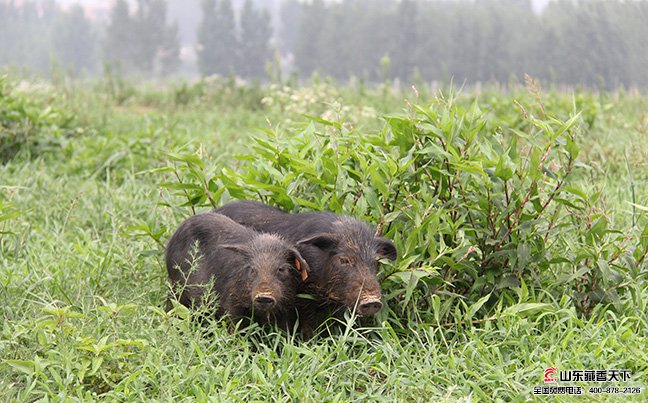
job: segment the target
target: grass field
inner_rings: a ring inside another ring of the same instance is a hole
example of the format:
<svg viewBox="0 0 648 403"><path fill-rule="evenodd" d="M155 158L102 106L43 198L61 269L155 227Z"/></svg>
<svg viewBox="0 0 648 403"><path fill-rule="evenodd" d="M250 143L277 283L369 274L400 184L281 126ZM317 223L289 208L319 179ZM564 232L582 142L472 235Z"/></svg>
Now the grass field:
<svg viewBox="0 0 648 403"><path fill-rule="evenodd" d="M648 400L648 258L648 97L630 92L609 93L542 91L534 83L508 92L497 89L434 92L421 86L399 92L388 86L368 89L358 84L341 87L321 81L302 86L242 86L226 81L135 86L119 79L52 84L0 80L1 158L0 174L0 401L145 401L344 401L365 399L414 401L535 400L533 386L543 386L543 370L627 369L633 372L629 382L559 383L581 386L588 401ZM396 263L383 263L384 309L374 321L345 325L332 336L302 341L282 332L254 327L233 333L222 322L211 323L208 338L183 310L164 311L168 289L163 258L164 244L180 221L192 213L240 196L258 198L292 210L329 209L370 220L397 244L401 255ZM595 396L588 389L601 386L641 387L641 394Z"/></svg>

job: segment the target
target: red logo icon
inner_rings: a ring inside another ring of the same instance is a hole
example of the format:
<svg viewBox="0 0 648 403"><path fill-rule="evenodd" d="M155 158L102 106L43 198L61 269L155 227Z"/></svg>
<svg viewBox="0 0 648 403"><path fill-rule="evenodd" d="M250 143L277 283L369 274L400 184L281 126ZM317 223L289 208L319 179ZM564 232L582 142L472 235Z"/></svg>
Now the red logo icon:
<svg viewBox="0 0 648 403"><path fill-rule="evenodd" d="M556 381L557 380L551 376L557 371L557 368L553 367L551 367L544 370L544 383L555 383Z"/></svg>

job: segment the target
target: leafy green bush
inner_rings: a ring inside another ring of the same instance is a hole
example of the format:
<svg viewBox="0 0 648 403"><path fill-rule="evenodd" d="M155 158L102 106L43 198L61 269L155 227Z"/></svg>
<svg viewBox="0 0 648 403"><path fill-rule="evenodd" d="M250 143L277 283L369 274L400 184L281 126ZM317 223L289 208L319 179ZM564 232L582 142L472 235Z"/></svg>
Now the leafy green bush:
<svg viewBox="0 0 648 403"><path fill-rule="evenodd" d="M16 224L15 220L23 215L25 212L17 207L16 204L11 201L11 194L15 192L16 189L8 186L0 185L0 253L7 258L12 258L15 254L17 248L17 244L19 244L17 230L19 226ZM5 195L9 193L9 197Z"/></svg>
<svg viewBox="0 0 648 403"><path fill-rule="evenodd" d="M611 228L597 192L585 189L573 178L580 167L577 158L580 150L576 138L582 118L577 112L566 119L553 118L549 109L542 119L525 113L521 104L519 127L493 124L475 101L464 108L451 93L427 105L413 105L407 114L386 116L383 130L372 134L355 131L343 122L310 117L310 122L284 131L267 130L251 139L246 152L238 156L239 165L212 166L210 171L201 157L194 154L170 154L176 165L166 169L175 173L177 181L163 185L187 199L186 206L217 205L231 198L254 198L292 211L327 210L358 217L376 223L379 231L396 242L401 258L395 267L386 268L382 279L390 307L403 318L416 311L423 321L450 315L450 305L441 313L435 294L461 299L477 308L493 306L497 301L514 304L521 289L540 288L557 297L566 293L581 314L588 315L597 303L621 305L620 295L630 291L630 279L638 277L648 249L648 240L635 241L633 235Z"/></svg>
<svg viewBox="0 0 648 403"><path fill-rule="evenodd" d="M53 107L41 107L29 100L26 96L19 93L14 88L7 80L6 76L0 76L0 162L6 161L22 150L38 153L49 149L58 148L67 137L74 135L76 131L72 124L72 115Z"/></svg>

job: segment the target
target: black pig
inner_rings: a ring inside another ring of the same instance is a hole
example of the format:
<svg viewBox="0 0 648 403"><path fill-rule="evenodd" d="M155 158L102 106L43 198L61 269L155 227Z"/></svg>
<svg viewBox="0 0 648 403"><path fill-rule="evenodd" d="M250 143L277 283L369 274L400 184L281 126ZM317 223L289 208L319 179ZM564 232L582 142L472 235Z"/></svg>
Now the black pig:
<svg viewBox="0 0 648 403"><path fill-rule="evenodd" d="M356 309L359 316L370 316L381 310L381 289L376 277L377 269L377 259L382 257L394 260L398 256L393 242L381 237L376 237L370 226L363 222L346 216L325 212L291 214L271 206L253 201L235 201L218 208L215 212L230 217L235 221L258 231L276 233L295 244L310 267L308 280L303 284L299 291L314 295L317 301L299 300L298 308L302 325L302 333L308 334L322 322L327 311L340 312L341 308Z"/></svg>
<svg viewBox="0 0 648 403"><path fill-rule="evenodd" d="M294 323L295 311L294 304L297 286L308 277L308 265L296 248L277 235L259 233L243 226L223 215L210 212L190 217L181 224L168 243L166 250L166 264L171 284L182 289L179 301L186 306L200 306L203 302L203 295L209 283L213 281L213 290L218 297L218 315L228 314L235 319L252 317L260 323L274 322L289 330Z"/></svg>

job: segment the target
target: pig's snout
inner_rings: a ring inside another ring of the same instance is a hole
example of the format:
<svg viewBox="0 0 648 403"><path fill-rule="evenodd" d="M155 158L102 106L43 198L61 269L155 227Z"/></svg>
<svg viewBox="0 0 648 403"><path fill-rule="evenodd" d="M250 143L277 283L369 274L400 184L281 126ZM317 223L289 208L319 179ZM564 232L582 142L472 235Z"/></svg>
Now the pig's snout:
<svg viewBox="0 0 648 403"><path fill-rule="evenodd" d="M253 301L254 305L260 309L265 310L269 310L273 308L276 304L276 300L272 294L268 293L259 293L255 295Z"/></svg>
<svg viewBox="0 0 648 403"><path fill-rule="evenodd" d="M368 297L363 299L359 302L358 309L358 314L361 316L369 316L374 314L378 312L382 308L382 304L379 298L375 297Z"/></svg>

